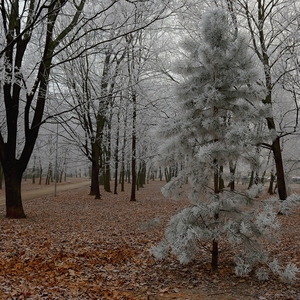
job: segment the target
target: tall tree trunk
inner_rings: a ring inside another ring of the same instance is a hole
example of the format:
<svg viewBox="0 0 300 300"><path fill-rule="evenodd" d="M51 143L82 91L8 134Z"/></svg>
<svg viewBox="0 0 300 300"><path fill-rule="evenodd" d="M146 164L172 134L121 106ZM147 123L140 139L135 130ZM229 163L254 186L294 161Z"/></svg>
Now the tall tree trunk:
<svg viewBox="0 0 300 300"><path fill-rule="evenodd" d="M90 195L94 195L95 197L95 199L101 199L100 191L99 180L99 165L93 162L92 163L92 169L91 180Z"/></svg>
<svg viewBox="0 0 300 300"><path fill-rule="evenodd" d="M254 170L251 171L250 180L248 185L248 189L250 189L254 183Z"/></svg>
<svg viewBox="0 0 300 300"><path fill-rule="evenodd" d="M275 179L274 171L272 169L271 173L269 186L268 191L269 194L272 195L274 194L274 189L273 187Z"/></svg>
<svg viewBox="0 0 300 300"><path fill-rule="evenodd" d="M36 169L36 157L34 154L34 163L32 171L32 183L35 184Z"/></svg>
<svg viewBox="0 0 300 300"><path fill-rule="evenodd" d="M214 239L212 242L212 258L211 263L212 271L217 271L218 267L218 258L219 254L218 245L218 241ZM213 163L214 165L214 192L217 196L218 195L220 191L219 188L219 176L220 176L219 172L219 168L217 160L218 159L214 159ZM216 220L220 219L219 218L219 214L217 213L215 213L214 218Z"/></svg>
<svg viewBox="0 0 300 300"><path fill-rule="evenodd" d="M272 148L275 162L277 179L277 184L278 192L280 200L285 200L287 197L287 192L285 180L283 162L280 144L280 141L278 137L273 141L272 146Z"/></svg>
<svg viewBox="0 0 300 300"><path fill-rule="evenodd" d="M43 170L40 156L39 159L39 184L40 186L42 182Z"/></svg>
<svg viewBox="0 0 300 300"><path fill-rule="evenodd" d="M1 162L0 164L0 189L2 189L3 179L3 170Z"/></svg>
<svg viewBox="0 0 300 300"><path fill-rule="evenodd" d="M107 130L105 135L106 137L106 141L107 145L106 150L104 153L104 161L105 159L103 176L104 180L104 188L106 192L111 192L110 180L111 180L110 166L111 156L111 131L110 126L108 123L106 127Z"/></svg>
<svg viewBox="0 0 300 300"><path fill-rule="evenodd" d="M236 162L234 163L231 161L229 161L230 176L230 180L229 187L230 185L230 190L233 191L235 190L235 175L237 163Z"/></svg>
<svg viewBox="0 0 300 300"><path fill-rule="evenodd" d="M119 133L120 129L119 127L120 119L120 115L118 111L117 118L118 123L117 126L116 141L115 152L114 150L115 167L114 190L114 194L117 194L118 178L119 159Z"/></svg>
<svg viewBox="0 0 300 300"><path fill-rule="evenodd" d="M16 172L17 168L5 168L4 173L5 183L6 205L6 217L9 218L15 218L19 219L22 218L26 218L23 208L21 196L21 190L22 172L17 171Z"/></svg>
<svg viewBox="0 0 300 300"><path fill-rule="evenodd" d="M32 183L35 184L35 169L33 169L32 176Z"/></svg>
<svg viewBox="0 0 300 300"><path fill-rule="evenodd" d="M160 166L159 168L159 180L162 181L163 177L162 171Z"/></svg>
<svg viewBox="0 0 300 300"><path fill-rule="evenodd" d="M273 86L271 69L273 64L270 61L268 45L266 41L266 35L264 31L264 25L266 26L268 16L266 16L267 13L264 1L257 1L258 8L257 13L259 25L259 38L261 50L257 53L264 67L265 84L267 90L267 94L262 103L272 106L273 102L272 97ZM273 142L271 147L273 154L275 162L277 178L278 191L280 200L285 200L287 197L287 192L285 180L282 155L281 152L280 139L277 135L277 138ZM269 130L273 130L276 131L276 127L275 122L273 117L267 117L266 119Z"/></svg>
<svg viewBox="0 0 300 300"><path fill-rule="evenodd" d="M166 167L165 170L165 179L167 183L171 180L172 176L171 169L170 167Z"/></svg>
<svg viewBox="0 0 300 300"><path fill-rule="evenodd" d="M129 160L126 165L126 173L125 171L126 175L126 182L130 184L131 182L131 178L130 165L131 167Z"/></svg>
<svg viewBox="0 0 300 300"><path fill-rule="evenodd" d="M132 95L133 107L132 126L132 151L131 170L132 175L131 192L130 201L136 201L136 184L137 180L136 175L136 125L137 109L136 105L137 105L136 95L134 91Z"/></svg>
<svg viewBox="0 0 300 300"><path fill-rule="evenodd" d="M267 169L269 165L270 158L272 153L271 148L270 151L269 151L267 160L265 169L264 169L261 179L261 184L264 184L265 183L265 179L267 171ZM271 174L273 171L274 170L271 170Z"/></svg>
<svg viewBox="0 0 300 300"><path fill-rule="evenodd" d="M52 174L52 164L53 163L49 162L48 169L46 177L45 184L48 185L50 184L50 181L52 176L51 172Z"/></svg>
<svg viewBox="0 0 300 300"><path fill-rule="evenodd" d="M141 160L139 165L139 169L137 179L137 188L140 189L138 188L143 188L145 183L145 177L146 173L145 166L145 162L142 160Z"/></svg>
<svg viewBox="0 0 300 300"><path fill-rule="evenodd" d="M123 154L122 156L122 161L121 166L120 177L121 191L124 192L125 188L125 163L123 159Z"/></svg>
<svg viewBox="0 0 300 300"><path fill-rule="evenodd" d="M223 191L225 187L223 176L223 168L224 170L223 166L220 166L219 169L219 191Z"/></svg>
<svg viewBox="0 0 300 300"><path fill-rule="evenodd" d="M93 143L92 146L92 163L91 178L91 182L90 195L95 195L95 199L101 199L99 183L99 171L101 166L99 165L102 163L99 163L100 157L100 151L99 146L97 143Z"/></svg>
<svg viewBox="0 0 300 300"><path fill-rule="evenodd" d="M124 188L125 182L125 150L127 142L127 118L128 116L127 105L125 109L124 124L123 138L122 153L122 157L121 170L120 174L121 178L121 191L123 191L124 193L125 187Z"/></svg>
<svg viewBox="0 0 300 300"><path fill-rule="evenodd" d="M136 201L136 160L134 156L132 158L132 169L131 186L131 192L130 201Z"/></svg>
<svg viewBox="0 0 300 300"><path fill-rule="evenodd" d="M132 151L131 169L131 192L130 201L136 201L136 184L137 180L136 175L136 138L134 135L132 138L132 147L133 153Z"/></svg>
<svg viewBox="0 0 300 300"><path fill-rule="evenodd" d="M109 162L106 161L107 157L105 157L104 168L102 173L103 177L103 181L104 189L106 192L111 192L110 181L111 177L110 172L110 166Z"/></svg>
<svg viewBox="0 0 300 300"><path fill-rule="evenodd" d="M6 114L6 120L2 123L6 123L5 134L6 138L4 142L2 127L0 134L0 158L4 171L6 190L7 217L21 218L25 217L22 205L21 194L21 177L27 166L34 148L40 127L43 122L43 115L48 89L52 60L55 56L55 48L60 44L64 37L70 33L77 24L86 1L82 1L76 5L73 19L60 31L56 24L66 2L62 1L53 1L47 5L26 1L20 6L21 1L11 1L1 5L1 13L5 15L3 28L6 42L2 46L4 50L1 55L6 65L2 68L5 79L1 83ZM33 69L28 72L34 74L28 78L22 74L28 56L35 54L31 51L37 46L40 51ZM22 116L24 132L24 146L17 151L21 154L16 156L18 144L18 125L20 116ZM26 14L19 13L23 9L27 10ZM29 30L22 30L25 23ZM38 17L42 11L44 15L42 19ZM45 31L40 31L39 27L43 27Z"/></svg>

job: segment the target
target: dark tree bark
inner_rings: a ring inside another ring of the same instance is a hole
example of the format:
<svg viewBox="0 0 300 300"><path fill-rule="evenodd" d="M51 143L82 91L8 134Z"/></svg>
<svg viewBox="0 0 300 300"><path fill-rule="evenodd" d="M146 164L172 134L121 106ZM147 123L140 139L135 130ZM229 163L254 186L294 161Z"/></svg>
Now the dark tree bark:
<svg viewBox="0 0 300 300"><path fill-rule="evenodd" d="M137 113L137 96L136 91L137 79L136 68L136 64L138 64L140 57L136 57L136 50L135 48L137 41L133 41L133 35L131 34L126 36L126 40L130 49L127 53L128 73L129 94L131 99L132 105L132 121L131 144L131 190L130 201L136 201L136 186L137 182L136 165L136 156L137 154L136 149L137 133L136 129Z"/></svg>
<svg viewBox="0 0 300 300"><path fill-rule="evenodd" d="M225 187L223 176L223 166L220 166L219 169L219 191L223 191Z"/></svg>
<svg viewBox="0 0 300 300"><path fill-rule="evenodd" d="M103 173L103 180L104 190L107 192L111 193L110 179L111 179L110 171L110 167L108 166L108 162L105 166Z"/></svg>
<svg viewBox="0 0 300 300"><path fill-rule="evenodd" d="M159 168L159 178L161 182L163 178L163 176L162 171L160 166Z"/></svg>
<svg viewBox="0 0 300 300"><path fill-rule="evenodd" d="M5 173L5 183L6 189L5 187L6 203L6 217L9 218L26 218L23 208L21 197L21 190L22 172L19 171L14 168L10 168L10 170L6 170Z"/></svg>
<svg viewBox="0 0 300 300"><path fill-rule="evenodd" d="M36 169L36 156L34 156L34 163L32 171L32 183L35 184Z"/></svg>
<svg viewBox="0 0 300 300"><path fill-rule="evenodd" d="M275 162L277 178L277 184L278 192L280 200L285 200L287 197L287 191L286 187L284 171L282 155L281 151L280 142L279 138L278 137L273 141L272 146L272 148Z"/></svg>
<svg viewBox="0 0 300 300"><path fill-rule="evenodd" d="M117 116L117 123L118 121L117 127L116 140L116 144L114 154L115 164L115 168L114 185L114 194L117 194L118 181L118 177L119 159L119 134L120 130L119 126L120 120L120 115L118 111Z"/></svg>
<svg viewBox="0 0 300 300"><path fill-rule="evenodd" d="M215 272L218 270L218 260L219 256L218 241L214 239L212 242L212 249L211 254L212 252L212 258L211 263L212 271ZM219 168L218 164L217 159L214 159L213 163L214 167L214 194L217 195L218 195L220 191L219 188L219 179L220 175L219 172ZM219 214L215 212L214 219L217 221L219 218Z"/></svg>
<svg viewBox="0 0 300 300"><path fill-rule="evenodd" d="M130 184L131 182L131 178L130 165L131 167L130 162L127 162L126 167L126 173L125 171L126 175L126 182Z"/></svg>
<svg viewBox="0 0 300 300"><path fill-rule="evenodd" d="M125 111L123 131L123 142L121 154L122 158L120 159L122 160L121 165L120 180L121 178L121 191L124 192L125 190L125 154L125 150L127 143L127 122L128 114L127 107L126 105ZM121 95L121 99L123 99L122 94Z"/></svg>
<svg viewBox="0 0 300 300"><path fill-rule="evenodd" d="M104 152L103 153L103 170L104 188L105 191L111 193L111 184L110 186L111 176L110 164L111 158L111 130L110 121L107 122L106 130L105 134L102 135L105 136L106 143Z"/></svg>
<svg viewBox="0 0 300 300"><path fill-rule="evenodd" d="M229 162L230 176L230 180L229 187L230 185L230 190L233 191L235 190L235 178L234 180L235 176L236 168L237 163L233 163L232 161Z"/></svg>
<svg viewBox="0 0 300 300"><path fill-rule="evenodd" d="M1 163L0 164L0 189L2 189L3 181L3 169Z"/></svg>
<svg viewBox="0 0 300 300"><path fill-rule="evenodd" d="M272 106L273 103L272 94L274 86L272 80L272 65L269 54L273 52L273 49L268 49L273 47L272 40L267 40L268 36L272 39L273 34L271 35L265 32L266 29L269 30L269 23L272 16L269 10L275 9L277 4L273 3L266 4L264 1L259 0L256 2L257 6L257 20L250 11L247 2L242 6L245 11L251 36L252 38L253 48L262 64L264 69L265 84L267 92L266 98L262 100L264 104ZM280 137L278 136L272 143L271 148L275 162L277 177L277 181L279 197L282 201L287 198L287 190L285 180L283 162L280 143ZM266 118L269 130L273 130L276 131L276 125L273 117ZM255 32L255 26L257 27Z"/></svg>
<svg viewBox="0 0 300 300"><path fill-rule="evenodd" d="M41 185L42 181L43 168L42 167L41 160L39 157L39 185Z"/></svg>
<svg viewBox="0 0 300 300"><path fill-rule="evenodd" d="M136 123L137 112L136 107L136 97L135 93L133 93L132 98L133 104L132 131L132 148L131 171L132 178L131 185L131 192L130 201L136 201L136 181L137 183L136 169Z"/></svg>
<svg viewBox="0 0 300 300"><path fill-rule="evenodd" d="M48 185L50 184L50 181L53 181L52 176L52 164L53 163L49 162L48 167L48 169L46 177L45 184Z"/></svg>
<svg viewBox="0 0 300 300"><path fill-rule="evenodd" d="M249 182L248 187L248 189L250 189L254 183L254 172L252 169Z"/></svg>
<svg viewBox="0 0 300 300"><path fill-rule="evenodd" d="M23 209L21 195L21 181L22 175L25 171L34 148L41 124L43 123L43 115L46 99L51 66L55 49L59 45L61 41L74 27L77 23L78 18L81 13L85 1L81 1L77 6L77 10L71 23L59 34L55 27L58 16L67 2L66 0L35 4L25 1L23 7L19 7L19 1L3 2L1 6L2 22L3 29L6 39L5 43L0 51L0 56L4 58L5 64L4 70L6 79L2 84L3 93L6 115L6 131L4 136L2 132L0 134L0 158L4 171L6 190L6 216L9 218L24 218L25 214ZM24 67L24 59L31 49L27 46L32 42L35 46L39 38L39 48L42 53L42 56L36 65L37 69L31 72L37 73L30 90L26 84L26 78L21 74ZM24 135L25 141L20 156L16 155L17 151L18 137L18 122L21 108L20 103L25 100L24 110L22 113L24 120ZM33 33L40 23L44 22L45 29L42 36L37 37ZM58 33L56 39L54 32ZM22 93L26 93L23 97Z"/></svg>
<svg viewBox="0 0 300 300"><path fill-rule="evenodd" d="M95 143L92 143L92 163L91 178L91 182L90 195L94 195L95 197L95 199L101 199L100 189L99 180L99 173L101 165L100 158L101 157L100 152L100 148L97 142L93 142Z"/></svg>
<svg viewBox="0 0 300 300"><path fill-rule="evenodd" d="M137 188L140 189L138 188L143 188L146 183L146 164L144 160L141 160L139 165L139 169L137 179Z"/></svg>

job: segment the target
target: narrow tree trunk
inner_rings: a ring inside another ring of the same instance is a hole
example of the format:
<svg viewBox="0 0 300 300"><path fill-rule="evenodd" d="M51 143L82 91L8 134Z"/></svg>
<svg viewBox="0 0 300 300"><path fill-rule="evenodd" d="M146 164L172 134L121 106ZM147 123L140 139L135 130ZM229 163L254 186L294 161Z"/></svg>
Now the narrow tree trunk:
<svg viewBox="0 0 300 300"><path fill-rule="evenodd" d="M105 165L103 173L103 177L104 189L105 191L110 193L111 192L110 181L111 178L110 173L110 167L109 162L106 162Z"/></svg>
<svg viewBox="0 0 300 300"><path fill-rule="evenodd" d="M100 167L101 167L99 163L100 157L100 152L99 145L96 143L92 143L92 161L91 180L91 184L90 195L95 195L95 199L101 199L99 183L99 173Z"/></svg>
<svg viewBox="0 0 300 300"><path fill-rule="evenodd" d="M59 181L61 184L63 176L64 172L63 168L60 172L59 177Z"/></svg>
<svg viewBox="0 0 300 300"><path fill-rule="evenodd" d="M120 181L121 185L121 191L124 192L125 188L124 189L125 183L125 164L123 160L121 166L120 178L121 180L120 179L121 183Z"/></svg>
<svg viewBox="0 0 300 300"><path fill-rule="evenodd" d="M52 177L52 164L53 163L49 162L47 175L46 178L45 184L48 185L50 184L50 181Z"/></svg>
<svg viewBox="0 0 300 300"><path fill-rule="evenodd" d="M39 173L39 184L40 186L42 182L42 178L43 170L40 166Z"/></svg>
<svg viewBox="0 0 300 300"><path fill-rule="evenodd" d="M114 194L117 194L118 180L118 162L115 162L115 171L114 186Z"/></svg>
<svg viewBox="0 0 300 300"><path fill-rule="evenodd" d="M23 208L21 196L21 189L22 173L15 172L16 168L11 168L12 172L10 172L6 170L4 175L5 181L6 204L6 217L9 218L14 218L18 219L22 218L26 218Z"/></svg>
<svg viewBox="0 0 300 300"><path fill-rule="evenodd" d="M270 181L268 191L269 194L272 195L274 194L274 190L273 185L275 180L275 176L273 171L272 169L271 174Z"/></svg>
<svg viewBox="0 0 300 300"><path fill-rule="evenodd" d="M142 175L141 179L142 183L142 188L146 183L146 174L147 176L146 169L146 163L143 159L142 164L142 173L141 171Z"/></svg>
<svg viewBox="0 0 300 300"><path fill-rule="evenodd" d="M133 91L132 98L133 106L132 125L132 151L131 170L132 175L131 192L130 201L136 201L136 185L137 181L136 174L136 130L137 107L137 101L135 91Z"/></svg>
<svg viewBox="0 0 300 300"><path fill-rule="evenodd" d="M154 176L153 175L153 171L151 167L152 166L150 166L147 173L146 177L146 181L148 185L150 181Z"/></svg>
<svg viewBox="0 0 300 300"><path fill-rule="evenodd" d="M39 185L41 185L42 181L43 170L40 156L39 158L39 172L38 170L39 174Z"/></svg>
<svg viewBox="0 0 300 300"><path fill-rule="evenodd" d="M172 177L170 167L166 168L165 169L165 179L167 183L171 180Z"/></svg>
<svg viewBox="0 0 300 300"><path fill-rule="evenodd" d="M122 154L122 158L121 175L121 191L123 191L124 193L125 187L124 189L125 181L125 150L127 143L127 120L128 116L127 105L125 108L124 124L123 137Z"/></svg>
<svg viewBox="0 0 300 300"><path fill-rule="evenodd" d="M32 172L32 183L35 184L35 174L36 176L35 171L35 156L34 159L34 164Z"/></svg>
<svg viewBox="0 0 300 300"><path fill-rule="evenodd" d="M139 183L140 185L140 170L138 171L136 177L137 175L136 184L136 190L138 191L140 187Z"/></svg>
<svg viewBox="0 0 300 300"><path fill-rule="evenodd" d="M90 195L94 195L95 197L95 199L101 199L99 183L99 165L93 162L92 163L92 169L91 180Z"/></svg>
<svg viewBox="0 0 300 300"><path fill-rule="evenodd" d="M114 194L117 194L118 178L119 159L119 133L120 127L119 129L120 117L119 113L118 111L117 118L118 123L117 126L116 141L115 152L114 150L115 167L115 176L114 190Z"/></svg>
<svg viewBox="0 0 300 300"><path fill-rule="evenodd" d="M104 188L106 192L111 192L111 188L110 184L111 178L110 168L111 152L111 146L110 137L111 139L110 132L110 127L108 124L106 134L106 139L107 145L106 150L104 153L104 161L105 159L103 176L104 180Z"/></svg>
<svg viewBox="0 0 300 300"><path fill-rule="evenodd" d="M218 241L217 241L214 239L212 243L212 260L211 264L212 268L212 271L215 272L218 270L218 253L219 255L218 246Z"/></svg>
<svg viewBox="0 0 300 300"><path fill-rule="evenodd" d="M230 190L233 191L235 190L235 180L236 164L237 166L236 162L235 164L231 161L229 162L230 176L230 180L229 187L230 185Z"/></svg>
<svg viewBox="0 0 300 300"><path fill-rule="evenodd" d="M131 182L132 180L131 185L131 192L130 201L136 201L136 160L134 155L132 158L132 175Z"/></svg>
<svg viewBox="0 0 300 300"><path fill-rule="evenodd" d="M136 184L137 180L136 175L136 139L135 134L133 134L132 139L132 153L131 170L132 175L131 180L131 192L130 201L136 201Z"/></svg>
<svg viewBox="0 0 300 300"><path fill-rule="evenodd" d="M0 189L2 189L3 179L3 169L1 163L0 164Z"/></svg>
<svg viewBox="0 0 300 300"><path fill-rule="evenodd" d="M144 166L145 164L143 160L141 161L140 162L138 174L137 185L137 189L142 188L144 187L145 181L145 166Z"/></svg>
<svg viewBox="0 0 300 300"><path fill-rule="evenodd" d="M224 170L223 166L220 166L219 169L219 191L223 191L225 187L223 176L223 168Z"/></svg>
<svg viewBox="0 0 300 300"><path fill-rule="evenodd" d="M126 172L126 182L130 184L131 182L131 177L130 168L130 164L128 161Z"/></svg>
<svg viewBox="0 0 300 300"><path fill-rule="evenodd" d="M254 180L254 172L252 169L250 179L248 186L248 190L249 189L252 187Z"/></svg>
<svg viewBox="0 0 300 300"><path fill-rule="evenodd" d="M219 255L218 246L218 241L214 239L212 242L212 258L211 263L212 271L214 272L218 270L218 253ZM213 164L214 162L214 192L216 195L219 194L220 190L219 189L219 176L220 176L219 172L219 168L218 164L217 159L214 159ZM218 212L217 214L216 212L213 219L218 220L219 216Z"/></svg>
<svg viewBox="0 0 300 300"><path fill-rule="evenodd" d="M266 12L265 5L264 1L257 1L258 8L258 23L260 24L259 29L259 35L260 49L256 46L256 52L264 67L265 81L265 85L267 90L267 94L265 98L262 102L265 104L272 106L273 103L272 98L272 93L274 86L272 79L272 69L273 65L270 61L268 45L266 41L266 35L264 31L264 27L267 23L267 17ZM277 135L277 138L273 141L271 149L272 149L276 167L277 181L278 191L280 200L285 200L287 197L287 191L285 181L283 163L282 155L281 152L280 139ZM275 122L273 117L267 117L266 119L269 130L276 130ZM257 37L252 36L253 42ZM247 14L249 19L250 14Z"/></svg>
<svg viewBox="0 0 300 300"><path fill-rule="evenodd" d="M161 182L163 178L163 176L162 171L160 166L159 168L159 178Z"/></svg>
<svg viewBox="0 0 300 300"><path fill-rule="evenodd" d="M266 173L266 170L264 170L262 174L262 176L260 180L260 182L263 186L264 185Z"/></svg>
<svg viewBox="0 0 300 300"><path fill-rule="evenodd" d="M258 186L259 180L259 176L258 172L255 172L254 182L256 186L257 184Z"/></svg>
<svg viewBox="0 0 300 300"><path fill-rule="evenodd" d="M273 141L272 146L272 147L275 163L276 167L277 183L278 192L280 200L286 200L287 196L287 191L285 181L284 172L282 154L281 152L280 141L278 137Z"/></svg>

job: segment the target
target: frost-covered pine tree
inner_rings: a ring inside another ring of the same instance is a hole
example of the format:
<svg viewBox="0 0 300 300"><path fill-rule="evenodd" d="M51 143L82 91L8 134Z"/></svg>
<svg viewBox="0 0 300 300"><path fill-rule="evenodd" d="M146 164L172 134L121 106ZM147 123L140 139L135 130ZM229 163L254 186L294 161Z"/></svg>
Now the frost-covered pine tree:
<svg viewBox="0 0 300 300"><path fill-rule="evenodd" d="M160 260L168 254L170 249L177 256L181 263L187 263L197 256L200 244L204 242L211 244L211 259L212 269L216 270L218 265L219 243L225 241L231 244L236 251L236 274L241 275L249 273L257 263L269 265L269 259L261 238L271 238L279 226L276 219L277 213L272 205L266 205L254 200L261 188L256 185L246 192L227 190L219 191L220 170L232 162L243 159L252 164L253 168L258 167L257 148L261 142L272 138L272 133L258 134L255 126L262 123L269 112L267 107L260 104L265 91L256 84L258 78L246 38L231 31L227 14L222 9L214 9L204 14L202 22L202 41L187 40L182 44L186 59L180 61L176 69L183 79L176 91L180 114L160 128L157 133L163 140L160 151L161 156L166 164L180 164L178 176L170 181L163 189L164 195L182 197L187 188L185 182L189 184L188 196L192 205L171 218L165 232L165 237L160 244L152 248L151 252ZM285 271L281 270L275 260L270 265L271 270L288 279L293 279L297 271L295 265L289 265ZM261 280L267 278L267 269L263 268L256 272Z"/></svg>

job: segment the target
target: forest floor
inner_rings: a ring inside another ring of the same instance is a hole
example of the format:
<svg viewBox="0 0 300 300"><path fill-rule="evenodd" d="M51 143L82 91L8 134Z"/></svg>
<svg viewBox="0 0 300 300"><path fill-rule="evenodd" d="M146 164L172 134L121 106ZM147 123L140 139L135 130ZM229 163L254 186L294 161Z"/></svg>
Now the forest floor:
<svg viewBox="0 0 300 300"><path fill-rule="evenodd" d="M286 284L274 275L267 282L259 282L253 274L242 278L235 276L232 250L224 248L219 259L219 271L213 274L210 269L210 254L200 250L198 259L186 265L180 265L174 256L159 262L149 253L149 249L160 241L163 235L164 228L171 216L188 204L188 202L171 200L163 197L160 190L164 183L159 181L154 181L137 191L137 202L129 202L130 185L125 186L126 191L116 194L102 192L102 200L95 200L93 196L88 195L89 190L88 186L58 193L56 197L49 195L24 201L24 208L27 218L19 220L5 219L5 206L0 207L0 299L117 299L143 299L147 300L178 299L202 300L207 299L221 300L244 299L271 299L300 300L300 278L292 284ZM282 232L270 248L271 253L276 255L280 263L294 262L300 269L300 206L292 216L279 216ZM23 191L42 188L28 182L24 184Z"/></svg>

